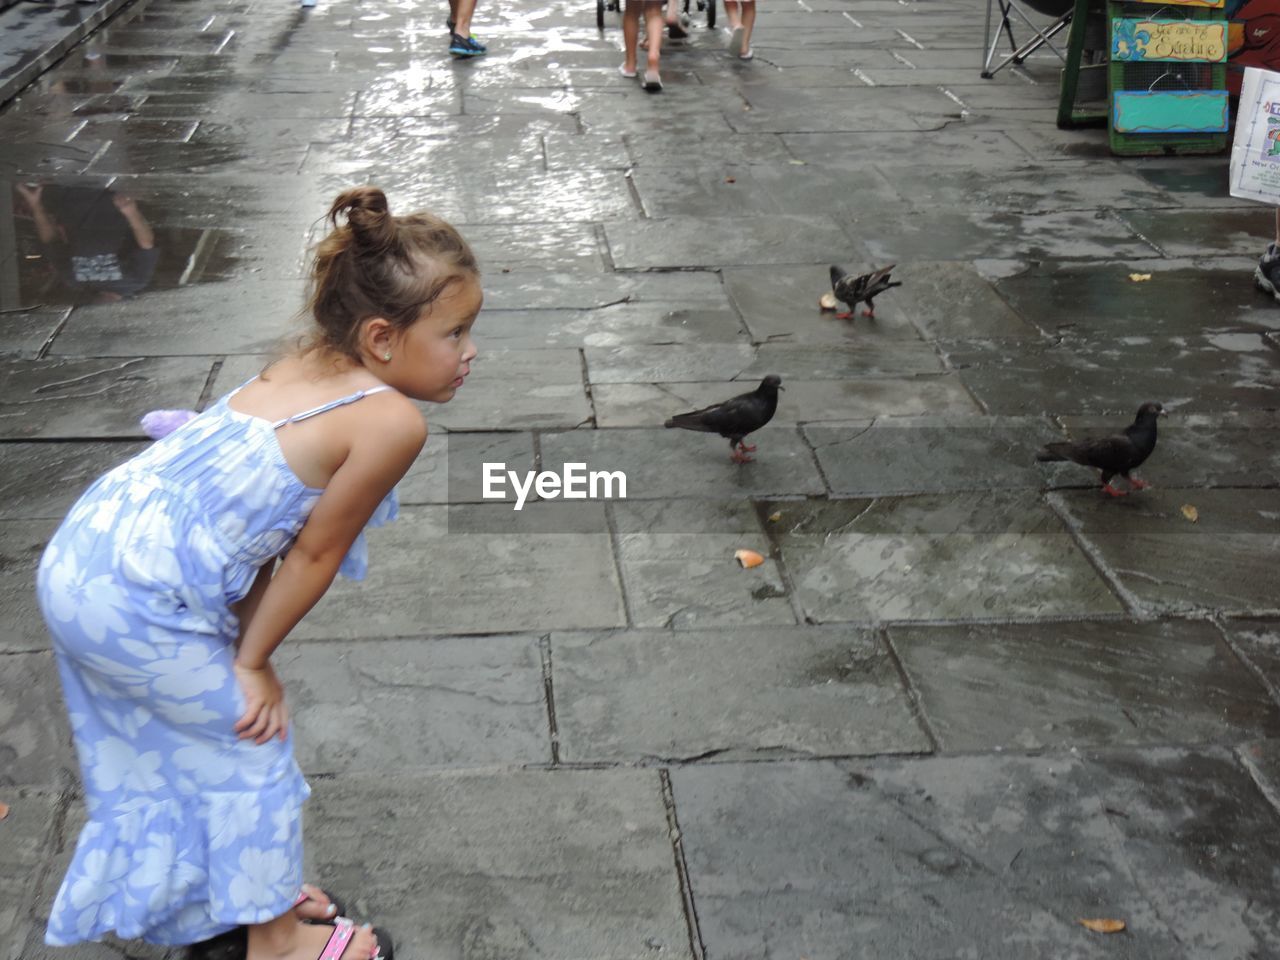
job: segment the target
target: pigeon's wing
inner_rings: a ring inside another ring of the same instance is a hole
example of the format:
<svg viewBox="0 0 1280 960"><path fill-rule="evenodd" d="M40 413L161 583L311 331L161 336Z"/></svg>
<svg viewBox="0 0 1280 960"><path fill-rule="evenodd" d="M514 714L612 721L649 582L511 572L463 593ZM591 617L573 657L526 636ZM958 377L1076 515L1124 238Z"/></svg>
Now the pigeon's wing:
<svg viewBox="0 0 1280 960"><path fill-rule="evenodd" d="M711 428L725 436L743 436L759 428L765 412L759 397L754 392L737 396L726 401L707 412L703 419Z"/></svg>
<svg viewBox="0 0 1280 960"><path fill-rule="evenodd" d="M676 415L665 421L664 426L670 428L678 428L696 431L709 432L720 432L720 428L714 424L716 414L724 404L715 404L705 408Z"/></svg>
<svg viewBox="0 0 1280 960"><path fill-rule="evenodd" d="M889 288L892 270L896 267L895 263L866 275L864 289L864 295L873 296Z"/></svg>
<svg viewBox="0 0 1280 960"><path fill-rule="evenodd" d="M1050 444L1047 448L1078 464L1116 472L1128 469L1137 453L1135 445L1127 436L1118 435L1057 444Z"/></svg>

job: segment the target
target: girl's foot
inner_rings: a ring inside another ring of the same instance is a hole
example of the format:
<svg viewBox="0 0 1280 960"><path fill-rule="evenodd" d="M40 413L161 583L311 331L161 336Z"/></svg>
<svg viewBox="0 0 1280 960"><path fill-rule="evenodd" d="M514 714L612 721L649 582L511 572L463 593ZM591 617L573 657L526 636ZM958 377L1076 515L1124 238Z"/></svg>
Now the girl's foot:
<svg viewBox="0 0 1280 960"><path fill-rule="evenodd" d="M645 72L643 84L643 89L649 92L659 92L663 89L661 79L658 71L650 69Z"/></svg>
<svg viewBox="0 0 1280 960"><path fill-rule="evenodd" d="M299 919L314 921L332 920L337 914L337 909L326 892L311 884L303 884L302 891L308 897L295 906L294 910Z"/></svg>
<svg viewBox="0 0 1280 960"><path fill-rule="evenodd" d="M317 960L326 949L337 928L327 924L309 924L296 922L284 931L277 920L268 924L250 926L245 960ZM341 960L368 960L378 954L379 947L376 937L368 926L352 926L348 932L349 938L341 952L333 954Z"/></svg>
<svg viewBox="0 0 1280 960"><path fill-rule="evenodd" d="M753 59L754 54L752 48L748 48L739 54L738 58L741 60L748 61Z"/></svg>
<svg viewBox="0 0 1280 960"><path fill-rule="evenodd" d="M619 73L624 77L629 79L633 79L637 77L637 70L633 67L629 69L625 64L618 66Z"/></svg>

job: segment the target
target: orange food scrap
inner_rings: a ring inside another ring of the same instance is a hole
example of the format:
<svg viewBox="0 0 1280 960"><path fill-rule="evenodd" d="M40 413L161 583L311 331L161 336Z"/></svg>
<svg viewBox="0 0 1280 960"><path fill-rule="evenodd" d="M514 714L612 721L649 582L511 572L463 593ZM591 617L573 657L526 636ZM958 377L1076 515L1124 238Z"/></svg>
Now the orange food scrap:
<svg viewBox="0 0 1280 960"><path fill-rule="evenodd" d="M780 521L783 515L781 511L778 511L770 515L767 519L769 522L774 523Z"/></svg>
<svg viewBox="0 0 1280 960"><path fill-rule="evenodd" d="M1148 273L1129 273L1129 278L1133 283L1150 281L1152 278L1152 274Z"/></svg>
<svg viewBox="0 0 1280 960"><path fill-rule="evenodd" d="M8 814L10 809L8 804L0 802L0 820L3 820Z"/></svg>
<svg viewBox="0 0 1280 960"><path fill-rule="evenodd" d="M1194 505L1186 504L1181 507L1181 511L1184 517L1189 521L1194 523L1198 521L1198 510Z"/></svg>
<svg viewBox="0 0 1280 960"><path fill-rule="evenodd" d="M1126 925L1124 921L1115 919L1098 918L1100 919L1079 919L1078 923L1095 932L1107 934L1120 932L1126 929Z"/></svg>
<svg viewBox="0 0 1280 960"><path fill-rule="evenodd" d="M838 303L833 292L829 291L820 296L819 301L820 309L833 311L837 309Z"/></svg>
<svg viewBox="0 0 1280 960"><path fill-rule="evenodd" d="M755 551L747 549L738 549L733 555L743 568L753 568L764 563L764 556Z"/></svg>

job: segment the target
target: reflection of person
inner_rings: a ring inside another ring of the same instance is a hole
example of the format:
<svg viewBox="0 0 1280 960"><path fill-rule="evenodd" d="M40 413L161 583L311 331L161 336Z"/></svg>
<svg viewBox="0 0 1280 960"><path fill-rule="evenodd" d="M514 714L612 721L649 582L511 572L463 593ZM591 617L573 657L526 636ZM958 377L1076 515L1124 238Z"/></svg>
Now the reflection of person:
<svg viewBox="0 0 1280 960"><path fill-rule="evenodd" d="M269 657L341 573L360 580L368 564L362 531L396 516L395 488L425 443L427 427L414 401L449 402L460 388L477 353L470 332L483 301L474 254L453 227L428 213L392 216L382 191L366 186L340 194L328 214L335 227L319 246L312 271L312 340L90 486L54 535L41 561L36 587L54 645L81 766L89 816L50 915L45 942L58 946L99 939L108 932L164 945L199 944L204 956L209 938L240 937L246 960L367 959L391 955L388 939L349 922L302 923L328 915L326 896L295 907L302 876L301 808L310 791L295 761L284 692Z"/></svg>
<svg viewBox="0 0 1280 960"><path fill-rule="evenodd" d="M97 189L19 184L16 189L28 208L39 240L63 283L101 302L115 301L138 294L150 284L159 258L154 231L132 198L126 195Z"/></svg>

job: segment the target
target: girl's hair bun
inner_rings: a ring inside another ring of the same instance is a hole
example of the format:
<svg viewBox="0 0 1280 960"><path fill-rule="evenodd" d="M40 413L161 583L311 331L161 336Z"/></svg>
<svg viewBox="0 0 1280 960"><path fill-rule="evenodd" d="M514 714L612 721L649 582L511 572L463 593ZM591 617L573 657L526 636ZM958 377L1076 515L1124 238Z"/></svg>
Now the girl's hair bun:
<svg viewBox="0 0 1280 960"><path fill-rule="evenodd" d="M361 253L385 254L394 244L397 234L395 219L390 213L388 201L383 191L374 186L362 186L345 191L336 198L331 207L328 217L335 227L339 227L339 217L344 215L353 243Z"/></svg>

